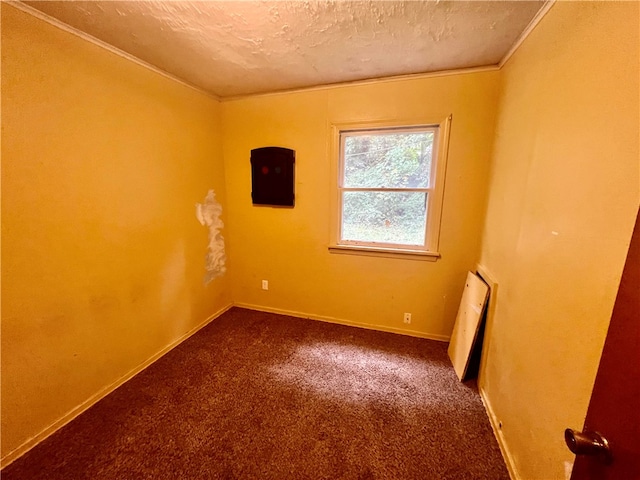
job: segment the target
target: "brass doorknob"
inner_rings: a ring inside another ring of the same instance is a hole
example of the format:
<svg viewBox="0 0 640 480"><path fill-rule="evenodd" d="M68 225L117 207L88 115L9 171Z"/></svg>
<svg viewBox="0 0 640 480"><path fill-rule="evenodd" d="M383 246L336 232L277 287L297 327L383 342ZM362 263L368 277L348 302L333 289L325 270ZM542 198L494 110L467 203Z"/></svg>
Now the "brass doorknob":
<svg viewBox="0 0 640 480"><path fill-rule="evenodd" d="M609 444L606 438L596 432L587 431L583 432L577 432L572 429L567 428L565 431L565 441L570 451L577 455L584 455L595 456L601 459L604 464L610 464L613 458Z"/></svg>

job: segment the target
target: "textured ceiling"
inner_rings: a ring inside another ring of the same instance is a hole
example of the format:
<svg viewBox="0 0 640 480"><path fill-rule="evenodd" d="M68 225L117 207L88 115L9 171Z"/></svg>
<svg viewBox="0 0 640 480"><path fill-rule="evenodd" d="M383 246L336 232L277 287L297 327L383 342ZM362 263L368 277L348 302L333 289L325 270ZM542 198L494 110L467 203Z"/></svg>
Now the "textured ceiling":
<svg viewBox="0 0 640 480"><path fill-rule="evenodd" d="M24 3L75 28L116 47L188 83L221 97L267 92L373 78L498 64L513 45L543 5L543 1L323 1L246 1L30 1Z"/></svg>

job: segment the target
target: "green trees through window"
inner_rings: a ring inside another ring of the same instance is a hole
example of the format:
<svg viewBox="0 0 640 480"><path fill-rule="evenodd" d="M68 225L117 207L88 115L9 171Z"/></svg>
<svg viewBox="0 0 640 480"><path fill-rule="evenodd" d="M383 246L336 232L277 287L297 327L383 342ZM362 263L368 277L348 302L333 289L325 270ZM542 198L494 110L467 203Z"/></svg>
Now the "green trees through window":
<svg viewBox="0 0 640 480"><path fill-rule="evenodd" d="M347 242L424 246L427 220L427 206L431 177L434 142L437 128L416 128L399 131L390 129L364 132L342 132L342 207L341 240Z"/></svg>

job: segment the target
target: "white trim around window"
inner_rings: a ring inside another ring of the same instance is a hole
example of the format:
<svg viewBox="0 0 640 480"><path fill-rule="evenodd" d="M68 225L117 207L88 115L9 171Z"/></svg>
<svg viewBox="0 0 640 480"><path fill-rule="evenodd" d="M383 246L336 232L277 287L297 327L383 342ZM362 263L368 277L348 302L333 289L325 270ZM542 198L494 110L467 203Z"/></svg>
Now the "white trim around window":
<svg viewBox="0 0 640 480"><path fill-rule="evenodd" d="M438 122L419 120L332 124L331 129L331 158L332 172L331 221L329 249L332 253L340 253L381 256L397 258L415 258L429 260L435 260L440 257L439 248L440 230L451 119L451 115ZM347 138L370 135L415 133L433 133L433 139L428 183L414 186L385 185L381 186L359 185L351 185L345 181L345 142ZM424 224L424 236L418 235L419 240L396 243L386 240L355 238L343 232L344 220L345 195L353 192L387 194L412 192L424 194L426 220Z"/></svg>

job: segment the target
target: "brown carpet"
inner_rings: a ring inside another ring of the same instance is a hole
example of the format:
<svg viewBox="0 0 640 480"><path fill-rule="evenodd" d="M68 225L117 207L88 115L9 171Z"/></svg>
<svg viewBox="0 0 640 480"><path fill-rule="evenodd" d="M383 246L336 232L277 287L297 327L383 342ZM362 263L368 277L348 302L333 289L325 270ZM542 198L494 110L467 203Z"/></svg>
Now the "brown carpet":
<svg viewBox="0 0 640 480"><path fill-rule="evenodd" d="M475 385L459 383L448 359L444 343L326 323L234 308L197 333L2 471L2 480L27 479L372 479L509 479L507 472Z"/></svg>

